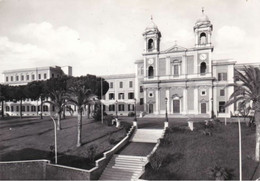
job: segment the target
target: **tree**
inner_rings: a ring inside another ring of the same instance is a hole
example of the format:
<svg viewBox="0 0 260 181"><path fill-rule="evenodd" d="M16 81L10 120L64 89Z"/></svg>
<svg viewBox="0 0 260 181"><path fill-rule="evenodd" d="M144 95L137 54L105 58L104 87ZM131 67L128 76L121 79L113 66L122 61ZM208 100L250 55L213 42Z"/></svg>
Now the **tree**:
<svg viewBox="0 0 260 181"><path fill-rule="evenodd" d="M87 105L88 105L96 100L95 99L96 96L92 93L92 89L90 88L94 88L93 83L94 82L90 81L91 77L85 76L87 77L82 77L84 76L76 78L71 78L68 82L68 95L67 100L68 98L68 103L70 103L76 106L77 106L78 115L77 132L77 147L81 146L82 118L82 114L85 107Z"/></svg>
<svg viewBox="0 0 260 181"><path fill-rule="evenodd" d="M67 92L66 88L67 86L67 82L69 79L69 77L65 76L61 76L63 77L53 78L47 80L44 86L44 91L50 99L51 100L44 101L43 104L46 103L48 103L54 106L56 114L58 115L57 124L57 130L61 130L61 123L60 125L62 110L63 112L66 105Z"/></svg>
<svg viewBox="0 0 260 181"><path fill-rule="evenodd" d="M8 85L6 85L0 84L0 94L1 108L1 115L3 119L4 115L4 101L8 100L8 98L7 94L8 96L7 91Z"/></svg>
<svg viewBox="0 0 260 181"><path fill-rule="evenodd" d="M255 110L255 115L254 115L256 127L256 141L255 156L255 160L259 162L260 160L260 69L256 67L250 66L246 67L246 66L242 69L241 73L240 71L235 69L235 80L241 80L232 84L228 86L234 86L234 91L231 95L229 100L226 104L226 106L228 106L235 103L239 101L242 101L243 103L250 104L251 101L252 103L252 109Z"/></svg>
<svg viewBox="0 0 260 181"><path fill-rule="evenodd" d="M17 86L8 86L7 89L7 96L9 101L11 101L15 102L20 101L19 111L20 113L20 118L22 118L22 114L23 110L22 101L26 99L27 97L25 93L25 87L27 86L21 85Z"/></svg>
<svg viewBox="0 0 260 181"><path fill-rule="evenodd" d="M42 101L45 96L44 87L44 82L42 81L35 81L28 83L25 88L25 93L28 99L29 98L33 100L38 100L40 97L41 101L40 110L42 112L42 102L44 101ZM42 113L41 114L41 120L42 118Z"/></svg>

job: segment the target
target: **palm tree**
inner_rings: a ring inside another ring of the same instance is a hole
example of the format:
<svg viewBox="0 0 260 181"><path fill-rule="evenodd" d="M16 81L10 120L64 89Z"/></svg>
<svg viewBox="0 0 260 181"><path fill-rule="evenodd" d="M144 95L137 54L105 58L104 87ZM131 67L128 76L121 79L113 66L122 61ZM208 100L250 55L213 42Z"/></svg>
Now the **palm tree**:
<svg viewBox="0 0 260 181"><path fill-rule="evenodd" d="M251 101L252 103L252 109L255 110L255 115L254 115L256 127L256 141L255 156L255 160L259 162L260 160L260 69L256 67L250 66L246 67L246 66L240 71L235 69L235 80L239 80L239 82L235 82L235 83L230 85L230 86L234 86L234 91L230 97L229 101L225 105L228 106L235 103L241 100L243 104L250 104Z"/></svg>
<svg viewBox="0 0 260 181"><path fill-rule="evenodd" d="M55 112L56 112L58 116L57 123L57 130L61 130L61 125L60 123L61 119L61 115L66 105L66 97L67 99L66 91L58 90L53 90L48 93L48 94L51 99L52 100L49 100L42 102L42 104L47 103L48 103L54 106L55 110Z"/></svg>
<svg viewBox="0 0 260 181"><path fill-rule="evenodd" d="M70 85L68 88L68 95L67 97L68 103L72 104L76 106L77 106L78 115L77 132L77 147L80 147L81 145L82 120L82 114L86 105L88 105L92 102L93 102L96 96L93 93L92 95L91 89L88 88L81 79L73 79L71 80L70 81Z"/></svg>

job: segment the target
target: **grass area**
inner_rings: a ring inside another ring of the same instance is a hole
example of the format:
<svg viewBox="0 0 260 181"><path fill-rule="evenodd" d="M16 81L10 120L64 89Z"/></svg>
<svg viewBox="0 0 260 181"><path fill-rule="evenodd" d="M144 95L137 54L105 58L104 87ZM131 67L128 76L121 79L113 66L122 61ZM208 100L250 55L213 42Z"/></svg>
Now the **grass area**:
<svg viewBox="0 0 260 181"><path fill-rule="evenodd" d="M47 117L41 120L41 119L35 117L33 118L22 118L24 119L14 118L0 121L0 161L28 160L35 159L47 159L54 160L54 155L50 148L50 146L54 145L54 136L53 123L51 119ZM90 161L87 149L90 145L97 145L96 154L96 158L101 158L103 152L110 149L125 136L127 132L125 128L116 128L113 126L107 126L97 122L83 118L82 135L82 146L78 148L76 147L77 131L77 124L76 117L70 117L60 121L62 129L63 130L57 131L58 153L58 164L60 164L87 169L93 167L93 161ZM130 127L129 123L123 123L123 127Z"/></svg>
<svg viewBox="0 0 260 181"><path fill-rule="evenodd" d="M180 123L176 124L167 130L165 137L156 152L162 159L162 165L158 170L154 170L151 166L151 164L148 165L142 179L151 180L175 179L186 180L202 180L215 179L209 176L209 169L216 166L225 168L228 172L232 174L232 179L239 179L239 159L238 127L237 123L229 123L226 127L223 123L215 122L209 131L213 135L205 135L205 127L204 123L194 123L195 129L193 132L187 129L187 123ZM255 128L248 128L244 122L242 125L242 142L243 164L243 179L250 180L256 171L257 163L253 160L254 156L255 142Z"/></svg>

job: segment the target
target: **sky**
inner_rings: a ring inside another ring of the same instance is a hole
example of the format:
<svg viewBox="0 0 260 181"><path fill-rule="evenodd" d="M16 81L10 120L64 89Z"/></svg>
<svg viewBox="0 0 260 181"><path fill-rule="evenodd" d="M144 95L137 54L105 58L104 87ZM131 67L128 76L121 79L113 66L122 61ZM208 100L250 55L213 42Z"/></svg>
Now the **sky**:
<svg viewBox="0 0 260 181"><path fill-rule="evenodd" d="M151 15L154 22L158 27L162 35L161 42L161 50L166 49L174 45L176 40L178 45L191 49L195 43L193 28L197 19L201 16L201 8L204 7L205 12L213 25L212 40L214 47L213 59L233 59L239 63L260 63L260 0L255 0L138 0L0 0L0 71L24 68L31 68L45 66L65 66L69 65L73 67L73 76L90 74L101 75L135 73L134 60L142 59L143 41L142 33L149 24ZM0 82L4 81L1 75Z"/></svg>

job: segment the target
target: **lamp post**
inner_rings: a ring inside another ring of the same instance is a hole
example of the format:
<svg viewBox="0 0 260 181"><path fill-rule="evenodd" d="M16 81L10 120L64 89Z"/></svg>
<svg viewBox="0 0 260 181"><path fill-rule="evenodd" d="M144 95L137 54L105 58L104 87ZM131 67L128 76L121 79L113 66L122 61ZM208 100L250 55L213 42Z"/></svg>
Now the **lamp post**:
<svg viewBox="0 0 260 181"><path fill-rule="evenodd" d="M115 103L116 108L116 118L118 118L118 113L117 112L118 112L117 108L119 107L117 106L118 102L117 99Z"/></svg>
<svg viewBox="0 0 260 181"><path fill-rule="evenodd" d="M165 116L166 120L164 121L168 122L168 118L167 107L168 98L166 96L165 101L166 109Z"/></svg>
<svg viewBox="0 0 260 181"><path fill-rule="evenodd" d="M136 104L136 98L134 98L135 104L135 108L134 106L135 110L135 117L134 121L137 121L137 117Z"/></svg>
<svg viewBox="0 0 260 181"><path fill-rule="evenodd" d="M103 106L102 102L103 90L103 85L102 81L103 82L101 77L101 102L100 100L101 104L101 119L102 125L104 123L103 118Z"/></svg>
<svg viewBox="0 0 260 181"><path fill-rule="evenodd" d="M239 180L242 181L242 146L241 131L241 127L240 116L238 119L239 136Z"/></svg>
<svg viewBox="0 0 260 181"><path fill-rule="evenodd" d="M50 116L53 121L54 125L54 134L55 148L55 164L57 164L57 136L56 127L57 127L55 119L51 116Z"/></svg>

